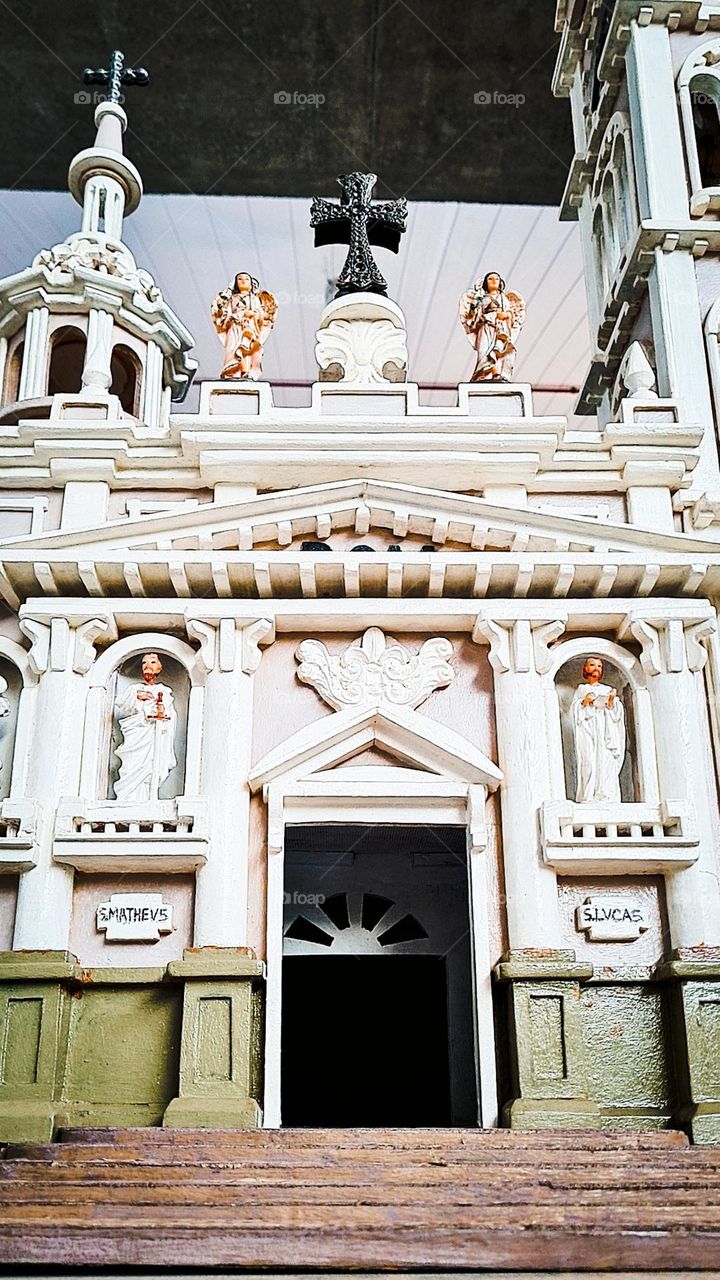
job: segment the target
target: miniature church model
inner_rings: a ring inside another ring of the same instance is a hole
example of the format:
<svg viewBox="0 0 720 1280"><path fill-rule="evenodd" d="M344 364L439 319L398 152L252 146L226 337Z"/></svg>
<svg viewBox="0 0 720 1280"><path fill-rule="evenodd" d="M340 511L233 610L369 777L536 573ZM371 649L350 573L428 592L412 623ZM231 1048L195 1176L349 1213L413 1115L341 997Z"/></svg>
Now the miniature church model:
<svg viewBox="0 0 720 1280"><path fill-rule="evenodd" d="M720 19L717 5L646 3L626 22L623 6L559 3L556 92L572 101L576 150L562 212L581 225L594 352L579 401L587 429L536 414L522 371L523 301L503 262L488 261L460 305L475 360L451 407L421 402L400 301L389 297L371 255L375 242L402 251L404 202L372 203L373 174L343 175L339 200L315 200L311 220L319 244L342 239L350 249L336 297L316 319L318 375L308 407L278 408L260 366L275 308L245 262L214 310L229 376L202 382L196 413L180 404L194 373L191 336L123 242L123 221L140 203L142 178L123 150L125 112L112 91L96 111L97 140L73 159L68 183L83 212L80 229L0 285L0 531L0 1141L47 1141L66 1127L464 1126L468 1128L685 1130L695 1144L720 1142L720 818L716 765L720 742L720 472L717 437L720 373L718 274Z"/></svg>

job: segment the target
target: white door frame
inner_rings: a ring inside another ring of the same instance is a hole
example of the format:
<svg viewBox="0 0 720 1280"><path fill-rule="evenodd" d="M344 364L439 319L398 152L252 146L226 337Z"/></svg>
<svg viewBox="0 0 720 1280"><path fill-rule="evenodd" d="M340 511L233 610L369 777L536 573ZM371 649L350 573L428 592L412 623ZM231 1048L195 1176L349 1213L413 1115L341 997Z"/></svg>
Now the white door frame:
<svg viewBox="0 0 720 1280"><path fill-rule="evenodd" d="M288 824L448 825L465 826L467 834L468 887L479 1126L489 1128L497 1125L498 1113L494 1026L485 862L483 856L487 843L484 815L487 787L414 770L373 766L313 775L300 780L278 778L264 787L268 811L268 866L266 936L267 981L266 995L264 1128L278 1128L281 1123L281 1058L284 874L285 829Z"/></svg>

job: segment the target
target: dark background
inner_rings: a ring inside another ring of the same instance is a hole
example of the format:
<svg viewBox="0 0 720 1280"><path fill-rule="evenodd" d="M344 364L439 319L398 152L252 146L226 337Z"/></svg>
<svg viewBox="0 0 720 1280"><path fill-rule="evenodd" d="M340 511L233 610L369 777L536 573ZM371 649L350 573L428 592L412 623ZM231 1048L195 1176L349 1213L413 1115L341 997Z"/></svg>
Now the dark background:
<svg viewBox="0 0 720 1280"><path fill-rule="evenodd" d="M0 188L65 189L68 160L92 139L92 104L76 101L83 66L105 66L111 49L122 48L130 65L146 65L151 85L127 90L125 106L131 121L125 148L141 170L147 191L303 196L334 193L336 175L354 169L375 170L381 177L375 196L408 195L420 199L553 205L559 202L572 152L568 103L551 98L550 83L557 49L552 0L506 0L500 7L485 0L209 0L42 0L0 0L3 71L0 92ZM325 96L322 105L275 102L281 93ZM524 97L518 106L497 95ZM478 92L491 101L475 103Z"/></svg>

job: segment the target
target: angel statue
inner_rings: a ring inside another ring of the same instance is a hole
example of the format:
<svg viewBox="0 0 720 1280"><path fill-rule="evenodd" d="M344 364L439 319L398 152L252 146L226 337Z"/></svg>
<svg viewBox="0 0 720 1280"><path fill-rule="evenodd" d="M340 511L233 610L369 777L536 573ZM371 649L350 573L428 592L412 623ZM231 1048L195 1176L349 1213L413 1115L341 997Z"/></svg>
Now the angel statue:
<svg viewBox="0 0 720 1280"><path fill-rule="evenodd" d="M273 295L259 288L259 281L248 272L238 272L235 277L233 286L220 291L211 305L211 317L224 348L224 362L221 377L243 380L256 380L261 376L263 347L274 324L278 304Z"/></svg>
<svg viewBox="0 0 720 1280"><path fill-rule="evenodd" d="M462 295L459 309L460 319L469 342L478 355L471 381L510 382L512 378L516 351L516 341L525 320L525 303L519 294L506 290L505 282L497 272L491 271L471 289Z"/></svg>

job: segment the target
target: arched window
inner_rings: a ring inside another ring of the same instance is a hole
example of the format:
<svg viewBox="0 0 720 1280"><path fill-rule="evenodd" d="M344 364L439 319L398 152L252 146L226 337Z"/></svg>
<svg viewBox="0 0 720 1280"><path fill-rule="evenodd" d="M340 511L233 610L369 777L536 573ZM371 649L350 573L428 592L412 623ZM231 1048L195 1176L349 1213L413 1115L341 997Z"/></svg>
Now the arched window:
<svg viewBox="0 0 720 1280"><path fill-rule="evenodd" d="M633 213L633 200L634 194L631 183L627 151L628 140L624 134L617 134L613 149L613 167L615 172L616 204L618 219L618 233L621 250L625 248L631 236L634 222Z"/></svg>
<svg viewBox="0 0 720 1280"><path fill-rule="evenodd" d="M709 209L720 209L720 65L720 41L716 38L695 48L682 67L677 80L687 160L687 169L690 187L690 214L702 217Z"/></svg>
<svg viewBox="0 0 720 1280"><path fill-rule="evenodd" d="M111 358L111 380L110 393L119 397L124 412L138 418L140 410L140 393L142 366L137 354L124 344L119 344L114 347Z"/></svg>
<svg viewBox="0 0 720 1280"><path fill-rule="evenodd" d="M601 196L605 229L605 244L608 257L608 264L609 274L614 274L620 255L620 240L618 224L619 221L614 180L612 172L608 170L603 179Z"/></svg>
<svg viewBox="0 0 720 1280"><path fill-rule="evenodd" d="M598 290L601 308L607 291L608 285L608 279L606 255L605 230L602 206L598 205L595 211L593 219L593 242Z"/></svg>
<svg viewBox="0 0 720 1280"><path fill-rule="evenodd" d="M73 326L63 326L54 332L51 341L51 355L48 382L48 395L61 394L76 394L82 390L82 378L86 349L86 338L84 332Z"/></svg>
<svg viewBox="0 0 720 1280"><path fill-rule="evenodd" d="M7 362L3 392L3 404L11 404L18 400L24 348L24 340L21 340L11 353Z"/></svg>

